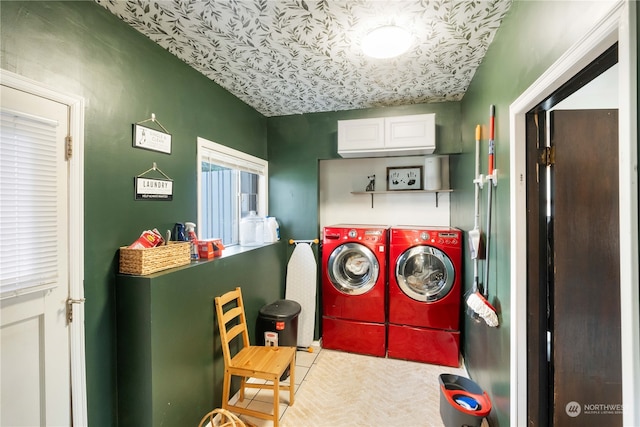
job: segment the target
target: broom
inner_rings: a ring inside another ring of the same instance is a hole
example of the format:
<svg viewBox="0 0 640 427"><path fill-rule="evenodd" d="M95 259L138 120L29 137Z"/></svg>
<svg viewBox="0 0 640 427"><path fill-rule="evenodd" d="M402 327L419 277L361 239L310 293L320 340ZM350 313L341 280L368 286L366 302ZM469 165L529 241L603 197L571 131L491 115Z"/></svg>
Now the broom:
<svg viewBox="0 0 640 427"><path fill-rule="evenodd" d="M476 128L476 211L474 230L474 234L470 233L470 242L476 250L471 250L472 259L475 253L474 264L474 283L473 292L467 297L466 302L469 308L486 322L489 327L497 327L499 324L498 319L494 307L488 302L486 288L488 285L488 266L489 262L487 253L485 268L485 295L479 292L478 262L478 256L480 249L479 215L479 211L478 202L479 198L478 189L481 179L479 175L479 150L480 128L479 124ZM493 175L494 171L494 136L495 108L492 104L490 111L490 134L489 151L488 180L494 179ZM491 219L492 182L489 182L488 197L487 233L490 233ZM489 236L487 235L486 249L488 252L489 246Z"/></svg>

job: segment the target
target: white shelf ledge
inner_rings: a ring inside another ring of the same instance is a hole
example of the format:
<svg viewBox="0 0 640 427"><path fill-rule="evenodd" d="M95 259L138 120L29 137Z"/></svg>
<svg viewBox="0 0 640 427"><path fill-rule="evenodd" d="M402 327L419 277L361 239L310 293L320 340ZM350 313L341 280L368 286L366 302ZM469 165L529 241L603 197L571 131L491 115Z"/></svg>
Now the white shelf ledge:
<svg viewBox="0 0 640 427"><path fill-rule="evenodd" d="M436 208L438 205L439 193L449 193L454 191L451 189L442 189L440 190L402 190L380 191L354 191L350 194L359 195L371 195L371 206L373 209L374 205L373 201L374 197L373 196L377 194L404 194L411 193L415 194L417 193L421 194L428 193L436 193Z"/></svg>

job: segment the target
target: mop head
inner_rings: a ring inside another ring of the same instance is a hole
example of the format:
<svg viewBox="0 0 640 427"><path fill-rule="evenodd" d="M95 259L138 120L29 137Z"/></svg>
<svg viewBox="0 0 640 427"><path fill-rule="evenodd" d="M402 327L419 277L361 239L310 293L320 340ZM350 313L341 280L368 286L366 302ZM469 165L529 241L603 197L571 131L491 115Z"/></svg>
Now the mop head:
<svg viewBox="0 0 640 427"><path fill-rule="evenodd" d="M470 294L467 299L466 302L468 306L486 322L488 326L493 327L497 327L499 323L497 316L493 307L480 292L477 291Z"/></svg>

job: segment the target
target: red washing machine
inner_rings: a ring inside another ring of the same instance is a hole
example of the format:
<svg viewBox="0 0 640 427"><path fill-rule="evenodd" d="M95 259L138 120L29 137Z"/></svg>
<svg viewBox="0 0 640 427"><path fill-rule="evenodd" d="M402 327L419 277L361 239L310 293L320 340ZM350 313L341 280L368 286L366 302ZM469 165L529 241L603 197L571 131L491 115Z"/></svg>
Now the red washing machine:
<svg viewBox="0 0 640 427"><path fill-rule="evenodd" d="M322 252L322 300L323 304L322 333L322 344L324 348L382 357L386 356L386 294L388 226L341 224L324 228Z"/></svg>
<svg viewBox="0 0 640 427"><path fill-rule="evenodd" d="M459 355L462 272L462 237L460 229L439 227L421 227L401 226L390 228L389 271L388 357L458 367L459 363Z"/></svg>

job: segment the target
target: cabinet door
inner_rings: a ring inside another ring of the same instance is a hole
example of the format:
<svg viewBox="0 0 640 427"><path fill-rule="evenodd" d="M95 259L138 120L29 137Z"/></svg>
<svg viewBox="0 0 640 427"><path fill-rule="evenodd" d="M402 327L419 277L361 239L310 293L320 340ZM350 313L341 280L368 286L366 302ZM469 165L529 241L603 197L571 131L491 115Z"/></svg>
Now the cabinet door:
<svg viewBox="0 0 640 427"><path fill-rule="evenodd" d="M382 150L384 147L384 118L374 118L372 119L344 120L338 121L338 151L343 157L347 157L352 153L356 155L360 152L367 152L373 150Z"/></svg>
<svg viewBox="0 0 640 427"><path fill-rule="evenodd" d="M435 147L435 114L423 114L417 115L391 117L385 118L385 148L389 149L416 148L423 149L422 153L430 153L434 151Z"/></svg>

